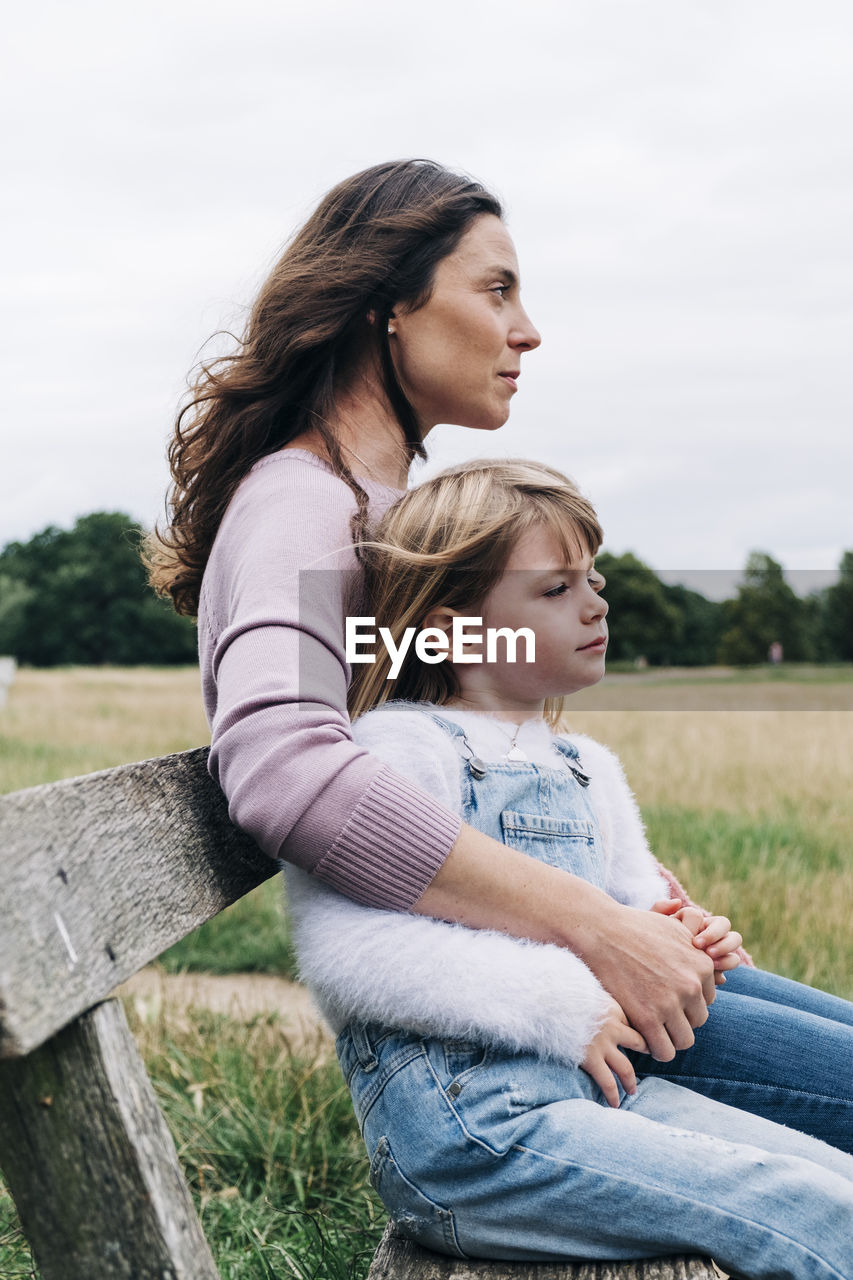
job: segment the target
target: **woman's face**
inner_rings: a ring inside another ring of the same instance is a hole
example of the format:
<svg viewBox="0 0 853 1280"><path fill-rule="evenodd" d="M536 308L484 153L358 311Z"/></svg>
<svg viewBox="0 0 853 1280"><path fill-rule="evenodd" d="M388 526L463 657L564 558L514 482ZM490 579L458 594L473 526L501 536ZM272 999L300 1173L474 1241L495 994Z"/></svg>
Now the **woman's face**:
<svg viewBox="0 0 853 1280"><path fill-rule="evenodd" d="M492 431L506 422L519 375L521 354L540 345L540 337L521 305L518 264L513 243L501 219L487 213L476 218L454 251L437 264L430 301L413 312L401 305L393 311L389 324L389 345L400 382L419 419L424 434L440 421Z"/></svg>

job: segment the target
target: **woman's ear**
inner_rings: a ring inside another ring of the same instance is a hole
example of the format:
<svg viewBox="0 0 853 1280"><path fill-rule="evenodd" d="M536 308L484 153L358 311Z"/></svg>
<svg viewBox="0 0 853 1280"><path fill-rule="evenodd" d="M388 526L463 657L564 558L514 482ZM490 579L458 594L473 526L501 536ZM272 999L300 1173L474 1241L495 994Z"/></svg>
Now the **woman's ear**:
<svg viewBox="0 0 853 1280"><path fill-rule="evenodd" d="M392 310L388 320L387 331L389 336L396 332L395 325L396 318ZM366 314L367 323L371 326L375 326L377 319L376 310L370 309Z"/></svg>

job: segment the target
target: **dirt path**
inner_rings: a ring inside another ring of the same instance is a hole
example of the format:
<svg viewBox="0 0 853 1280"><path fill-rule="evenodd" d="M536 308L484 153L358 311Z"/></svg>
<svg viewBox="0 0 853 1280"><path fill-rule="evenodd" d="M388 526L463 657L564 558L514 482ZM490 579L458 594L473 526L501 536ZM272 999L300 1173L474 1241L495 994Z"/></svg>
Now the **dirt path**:
<svg viewBox="0 0 853 1280"><path fill-rule="evenodd" d="M271 1012L279 1014L295 1047L325 1041L330 1044L331 1038L321 1021L306 990L298 984L277 976L256 974L213 975L202 973L168 974L153 965L142 970L118 989L117 994L130 997L139 1016L148 1022L161 1014L171 1022L187 1025L189 1009L203 1008L243 1021Z"/></svg>

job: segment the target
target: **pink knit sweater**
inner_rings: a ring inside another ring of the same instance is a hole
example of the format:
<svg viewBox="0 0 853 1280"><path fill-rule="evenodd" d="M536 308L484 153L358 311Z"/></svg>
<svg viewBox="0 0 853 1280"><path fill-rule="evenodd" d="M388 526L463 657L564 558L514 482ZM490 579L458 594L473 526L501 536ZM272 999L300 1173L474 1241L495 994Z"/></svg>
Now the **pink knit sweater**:
<svg viewBox="0 0 853 1280"><path fill-rule="evenodd" d="M204 703L212 734L210 770L228 798L230 817L270 855L306 868L351 898L373 906L407 909L417 900L441 866L458 834L461 820L412 783L353 743L346 708L348 677L343 641L345 615L360 612L360 575L351 543L350 520L356 504L350 488L320 459L305 450L287 449L260 460L241 483L222 520L204 577L199 610L199 644ZM377 517L399 492L361 479Z"/></svg>

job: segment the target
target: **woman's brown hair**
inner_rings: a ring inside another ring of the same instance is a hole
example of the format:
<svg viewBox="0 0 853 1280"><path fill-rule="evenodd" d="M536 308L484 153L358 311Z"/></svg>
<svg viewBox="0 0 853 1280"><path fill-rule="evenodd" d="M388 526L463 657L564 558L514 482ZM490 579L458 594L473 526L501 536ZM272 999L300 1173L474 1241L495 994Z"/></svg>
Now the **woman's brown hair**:
<svg viewBox="0 0 853 1280"><path fill-rule="evenodd" d="M152 586L171 597L178 612L193 615L197 612L201 580L218 526L236 487L254 464L311 427L320 435L334 469L352 488L358 503L357 528L362 528L368 499L351 473L330 426L337 387L371 346L377 351L384 387L410 457L425 455L416 415L396 376L388 345L387 324L393 308L401 303L414 310L428 300L437 264L454 250L474 219L483 214L503 215L499 201L478 183L427 160L408 160L378 165L352 176L333 188L287 247L257 296L236 352L201 365L189 399L179 413L169 451L172 483L168 497L169 525L150 536L144 553Z"/></svg>
<svg viewBox="0 0 853 1280"><path fill-rule="evenodd" d="M593 507L566 476L546 464L520 459L484 459L453 466L408 491L382 516L372 540L361 545L361 557L365 567L365 610L378 627L387 627L397 649L408 626L420 629L427 614L442 606L459 611L476 609L501 576L517 540L531 527L542 526L553 535L568 564L598 552L603 534ZM388 678L391 662L388 647L378 646L375 662L356 665L347 700L351 720L390 698L443 704L460 692L453 666L446 660L436 664L422 663L411 646L395 679ZM545 718L555 728L562 714L563 697L546 698Z"/></svg>

